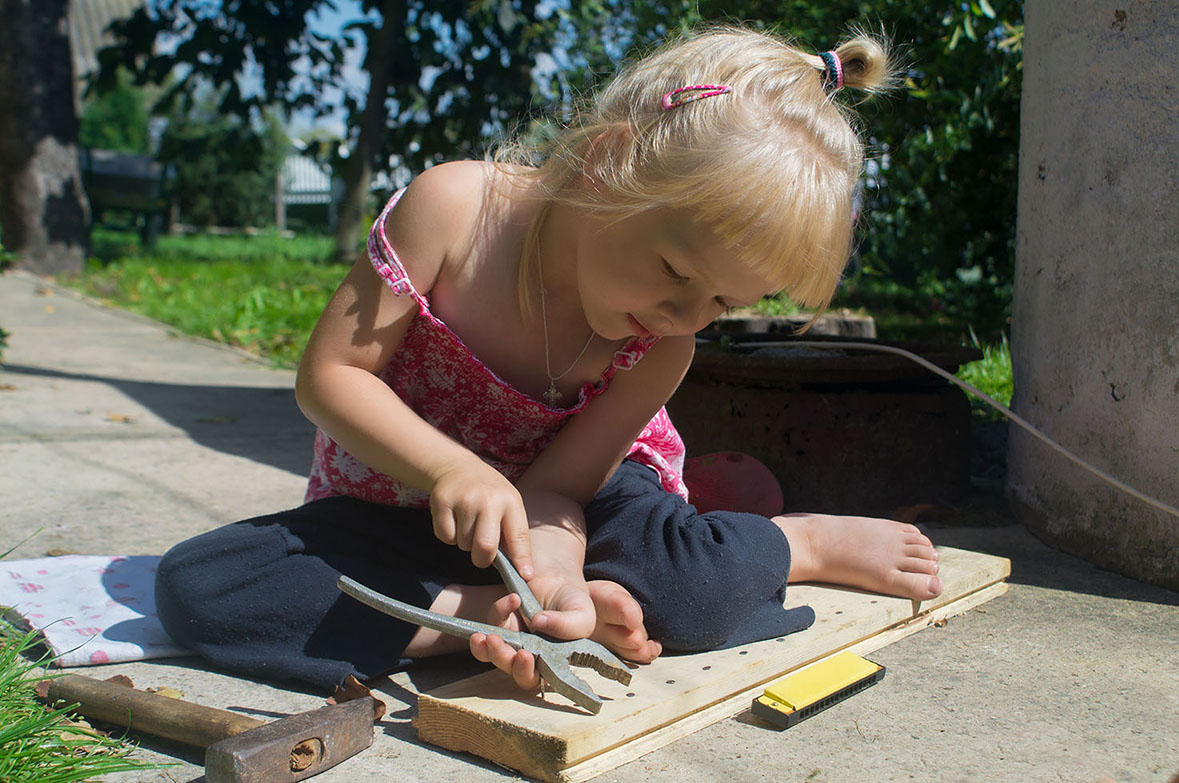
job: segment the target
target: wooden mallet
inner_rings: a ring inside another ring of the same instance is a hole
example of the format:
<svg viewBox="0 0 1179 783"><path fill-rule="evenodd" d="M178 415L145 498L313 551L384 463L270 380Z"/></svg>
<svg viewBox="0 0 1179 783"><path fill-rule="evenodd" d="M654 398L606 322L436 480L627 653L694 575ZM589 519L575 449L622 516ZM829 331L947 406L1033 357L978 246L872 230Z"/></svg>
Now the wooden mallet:
<svg viewBox="0 0 1179 783"><path fill-rule="evenodd" d="M79 705L75 711L84 716L195 747L205 748L205 778L208 783L268 783L272 781L299 781L325 771L371 745L376 711L374 699L369 695L269 722L136 689L128 685L71 674L44 680L37 685L39 697L51 705L62 702Z"/></svg>

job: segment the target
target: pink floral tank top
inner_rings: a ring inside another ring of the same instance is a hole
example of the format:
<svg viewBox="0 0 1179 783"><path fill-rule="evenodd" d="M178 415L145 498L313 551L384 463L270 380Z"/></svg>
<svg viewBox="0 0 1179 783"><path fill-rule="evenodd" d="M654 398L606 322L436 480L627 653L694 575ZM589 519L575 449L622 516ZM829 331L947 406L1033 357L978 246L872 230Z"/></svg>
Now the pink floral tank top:
<svg viewBox="0 0 1179 783"><path fill-rule="evenodd" d="M412 296L420 306L399 348L379 377L424 420L471 450L513 482L519 479L537 456L551 442L566 421L607 388L615 372L632 368L659 338L632 338L618 351L597 382L582 386L576 406L557 410L518 391L482 363L447 325L430 312L428 297L416 291L384 231L386 218L401 196L400 190L388 203L370 231L367 246L373 267L395 294ZM397 506L428 507L428 494L368 467L319 429L315 436L313 461L304 502L340 495ZM685 448L665 409L661 408L632 444L627 457L655 469L665 490L687 498L687 490L682 479Z"/></svg>

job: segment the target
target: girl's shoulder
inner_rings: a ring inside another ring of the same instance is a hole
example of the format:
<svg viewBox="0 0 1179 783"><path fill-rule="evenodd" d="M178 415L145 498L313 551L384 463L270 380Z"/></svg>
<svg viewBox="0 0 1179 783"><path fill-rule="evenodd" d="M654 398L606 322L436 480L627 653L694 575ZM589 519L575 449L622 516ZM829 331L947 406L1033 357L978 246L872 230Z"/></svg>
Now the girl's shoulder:
<svg viewBox="0 0 1179 783"><path fill-rule="evenodd" d="M480 161L458 161L437 165L420 174L409 184L385 219L383 230L418 292L428 292L450 263L465 256L472 240L485 218L494 172L491 164Z"/></svg>

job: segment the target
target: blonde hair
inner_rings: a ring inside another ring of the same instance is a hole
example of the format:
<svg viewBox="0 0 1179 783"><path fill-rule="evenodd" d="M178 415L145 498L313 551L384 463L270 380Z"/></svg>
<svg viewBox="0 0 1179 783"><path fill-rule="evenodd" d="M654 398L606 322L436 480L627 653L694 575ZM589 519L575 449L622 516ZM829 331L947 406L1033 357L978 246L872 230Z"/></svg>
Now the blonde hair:
<svg viewBox="0 0 1179 783"><path fill-rule="evenodd" d="M517 143L499 150L497 162L521 164L545 201L531 227L519 274L521 305L530 310L529 283L540 225L554 203L620 219L657 207L685 210L709 227L747 265L804 305L822 311L832 298L852 249L854 196L865 156L852 113L824 89L825 64L819 55L805 53L774 35L726 26L675 39L620 71L565 130L538 144ZM884 43L860 32L834 49L842 64L844 86L873 94L891 85L891 67ZM663 110L662 97L674 89L697 84L727 85L732 92ZM583 176L596 186L582 187Z"/></svg>

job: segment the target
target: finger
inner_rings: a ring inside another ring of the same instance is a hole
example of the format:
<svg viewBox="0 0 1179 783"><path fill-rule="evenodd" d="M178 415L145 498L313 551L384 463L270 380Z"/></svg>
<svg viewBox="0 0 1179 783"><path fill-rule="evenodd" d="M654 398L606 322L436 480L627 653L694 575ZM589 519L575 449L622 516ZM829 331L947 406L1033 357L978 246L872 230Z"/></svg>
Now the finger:
<svg viewBox="0 0 1179 783"><path fill-rule="evenodd" d="M459 507L454 509L454 513L456 526L456 543L459 548L464 551L471 551L472 547L475 525L477 521L477 514Z"/></svg>
<svg viewBox="0 0 1179 783"><path fill-rule="evenodd" d="M471 551L473 563L482 569L490 566L498 550L498 545L500 534L499 521L490 511L479 515L473 526Z"/></svg>
<svg viewBox="0 0 1179 783"><path fill-rule="evenodd" d="M499 533L499 537L503 550L523 579L530 580L534 575L531 550L528 518L522 503L513 503L502 519Z"/></svg>
<svg viewBox="0 0 1179 783"><path fill-rule="evenodd" d="M487 645L487 635L480 633L474 633L469 639L469 648L472 655L477 660L485 663L490 662L491 654Z"/></svg>
<svg viewBox="0 0 1179 783"><path fill-rule="evenodd" d="M513 630L521 630L519 620L516 613L522 602L520 596L514 593L510 593L493 603L488 615L488 622L499 627L507 628Z"/></svg>
<svg viewBox="0 0 1179 783"><path fill-rule="evenodd" d="M436 538L444 543L452 545L456 544L456 538L455 521L452 513L449 508L443 507L434 511L432 515L433 527Z"/></svg>
<svg viewBox="0 0 1179 783"><path fill-rule="evenodd" d="M653 639L645 639L636 644L627 644L618 646L614 651L624 658L640 664L649 664L663 653L663 646Z"/></svg>
<svg viewBox="0 0 1179 783"><path fill-rule="evenodd" d="M527 691L536 691L540 686L540 677L536 670L534 655L526 650L518 650L515 655L512 662L511 674L518 687Z"/></svg>
<svg viewBox="0 0 1179 783"><path fill-rule="evenodd" d="M604 623L621 626L630 629L643 628L643 614L640 606L626 589L619 585L601 583L601 587L596 585L591 591L599 624Z"/></svg>
<svg viewBox="0 0 1179 783"><path fill-rule="evenodd" d="M485 660L509 675L513 674L514 663L517 656L517 650L506 643L502 638L495 634L487 634L483 636L487 656Z"/></svg>
<svg viewBox="0 0 1179 783"><path fill-rule="evenodd" d="M535 615L532 620L533 629L564 639L575 639L588 637L594 630L596 625L596 618L592 604L587 601L588 607L568 608L560 611L546 610Z"/></svg>

